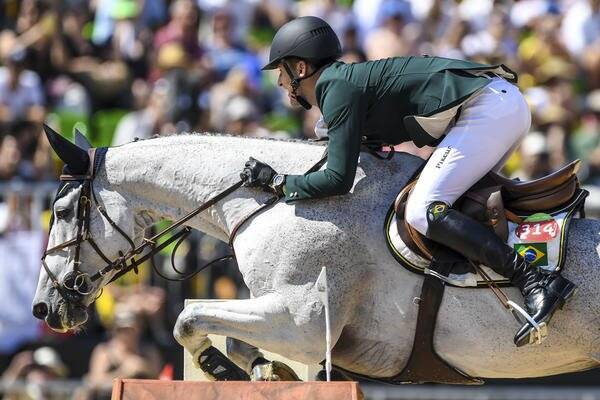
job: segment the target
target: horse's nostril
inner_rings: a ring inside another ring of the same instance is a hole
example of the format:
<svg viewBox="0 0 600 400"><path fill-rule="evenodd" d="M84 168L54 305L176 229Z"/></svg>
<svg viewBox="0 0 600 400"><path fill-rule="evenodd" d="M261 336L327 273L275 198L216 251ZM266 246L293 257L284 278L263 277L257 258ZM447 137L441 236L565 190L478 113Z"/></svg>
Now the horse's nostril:
<svg viewBox="0 0 600 400"><path fill-rule="evenodd" d="M48 314L48 307L46 303L42 302L40 302L33 306L33 308L32 312L35 317L39 319L44 319Z"/></svg>

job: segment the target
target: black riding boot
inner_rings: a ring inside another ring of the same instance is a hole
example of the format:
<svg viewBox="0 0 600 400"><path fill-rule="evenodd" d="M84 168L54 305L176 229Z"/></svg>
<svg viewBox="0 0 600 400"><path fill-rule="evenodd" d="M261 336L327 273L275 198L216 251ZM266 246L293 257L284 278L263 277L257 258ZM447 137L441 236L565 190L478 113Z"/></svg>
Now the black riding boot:
<svg viewBox="0 0 600 400"><path fill-rule="evenodd" d="M525 301L526 310L538 324L544 323L548 324L557 308L562 308L565 302L571 298L576 290L576 285L557 273L550 274L543 272L538 267L532 267L512 248L503 242L492 230L481 223L455 210L451 209L444 203L436 202L431 205L428 210L428 226L427 237L460 253L472 260L490 267L497 273L510 279L513 284L520 289ZM525 323L518 331L514 339L515 344L519 347L533 342L535 330L529 323Z"/></svg>

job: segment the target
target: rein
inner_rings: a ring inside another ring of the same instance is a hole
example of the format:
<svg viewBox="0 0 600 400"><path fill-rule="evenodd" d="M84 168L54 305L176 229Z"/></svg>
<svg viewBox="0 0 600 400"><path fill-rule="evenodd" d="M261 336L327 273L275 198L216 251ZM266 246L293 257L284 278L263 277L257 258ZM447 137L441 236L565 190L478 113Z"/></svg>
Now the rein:
<svg viewBox="0 0 600 400"><path fill-rule="evenodd" d="M66 301L81 305L81 298L93 292L93 283L113 271L118 271L107 284L112 282L132 270L137 274L139 265L149 259L153 261L153 256L177 240L171 255L171 265L175 272L184 276L180 278L170 278L161 273L151 261L152 267L160 277L172 281L181 281L186 280L212 265L225 260L235 258L235 253L233 249L233 242L238 231L250 218L277 203L280 197L276 195L271 197L257 208L238 222L232 229L228 243L233 253L214 260L186 275L174 266L175 255L179 246L191 232L192 228L186 226L158 245L157 241L180 227L186 222L217 203L241 187L244 182L240 180L176 221L168 227L149 238L145 237L140 245L136 246L131 238L109 217L104 208L99 202L93 189L93 182L95 173L108 149L104 148L93 148L88 150L90 161L88 174L84 175L64 174L60 176L60 182L75 181L82 182L83 187L78 201L77 226L77 232L76 237L46 250L41 260L43 266L51 281L53 286ZM97 209L111 226L129 242L131 249L125 253L119 251L119 257L111 261L101 250L89 233L90 213L93 199ZM75 254L73 271L67 273L61 283L50 270L45 261L46 256L56 251L64 249L71 246L75 246ZM83 272L79 269L80 263L80 247L83 242L88 242L98 255L106 262L105 266L92 275ZM327 158L327 153L305 173L317 171L325 162ZM146 249L151 250L142 255Z"/></svg>

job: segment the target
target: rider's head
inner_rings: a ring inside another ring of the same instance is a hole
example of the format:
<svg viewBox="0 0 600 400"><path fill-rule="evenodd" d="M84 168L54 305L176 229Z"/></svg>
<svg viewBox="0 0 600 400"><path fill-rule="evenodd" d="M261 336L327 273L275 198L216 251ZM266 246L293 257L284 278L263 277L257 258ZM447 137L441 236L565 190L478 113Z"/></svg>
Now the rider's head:
<svg viewBox="0 0 600 400"><path fill-rule="evenodd" d="M291 100L295 100L306 109L310 109L310 104L303 96L315 97L309 93L302 93L305 91L314 90L314 87L305 87L302 82L311 77L323 67L334 61L341 56L341 47L338 37L328 23L317 17L311 16L297 18L283 25L277 32L273 40L270 52L269 62L262 70L279 69L280 73L278 84L288 90Z"/></svg>

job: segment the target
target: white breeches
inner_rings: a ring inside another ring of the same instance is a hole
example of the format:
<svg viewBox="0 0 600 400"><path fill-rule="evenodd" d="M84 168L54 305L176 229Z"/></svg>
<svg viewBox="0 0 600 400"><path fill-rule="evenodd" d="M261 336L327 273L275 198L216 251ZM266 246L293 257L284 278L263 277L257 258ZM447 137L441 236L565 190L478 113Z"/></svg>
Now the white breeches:
<svg viewBox="0 0 600 400"><path fill-rule="evenodd" d="M518 145L530 128L531 116L526 101L517 87L500 78L493 78L490 83L463 105L459 118L440 143L427 162L407 203L405 217L408 223L425 236L427 229L426 209L432 202L439 201L451 205L490 170L498 171Z"/></svg>

